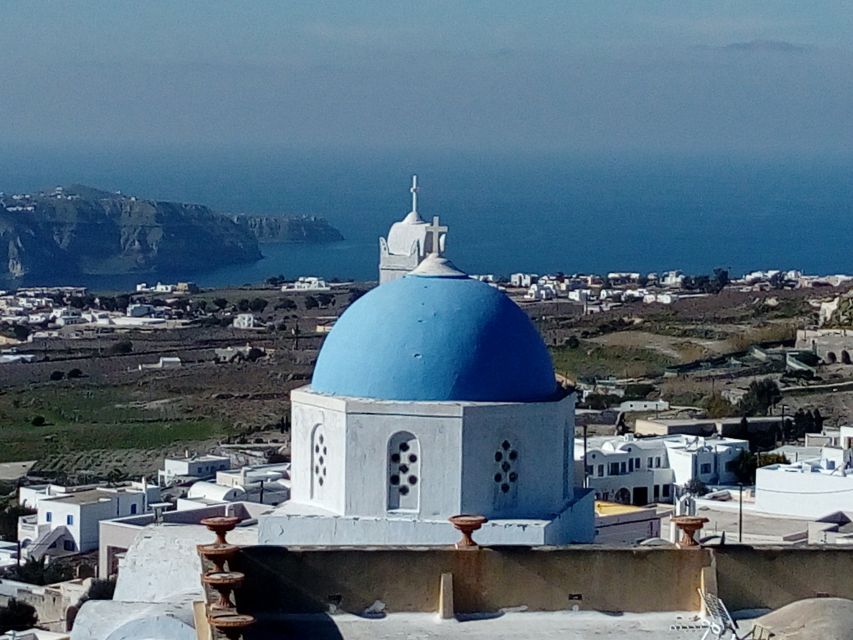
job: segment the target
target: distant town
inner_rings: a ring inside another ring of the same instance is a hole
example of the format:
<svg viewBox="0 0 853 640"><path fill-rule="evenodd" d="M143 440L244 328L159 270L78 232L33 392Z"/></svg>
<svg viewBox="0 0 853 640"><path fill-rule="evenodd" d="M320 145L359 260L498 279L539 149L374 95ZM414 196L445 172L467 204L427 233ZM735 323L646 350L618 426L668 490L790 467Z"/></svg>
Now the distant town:
<svg viewBox="0 0 853 640"><path fill-rule="evenodd" d="M184 523L235 510L249 519L289 500L291 493L291 442L290 391L309 382L320 346L344 310L375 286L376 282L332 282L318 276L272 277L254 286L208 289L191 282L141 282L130 292L95 292L83 287L24 287L0 293L0 416L5 424L0 479L9 493L0 516L5 542L0 542L4 590L37 608L40 619L49 619L51 602L74 603L96 583L110 582L137 533L160 523ZM678 517L705 516L704 543L845 544L851 540L846 512L853 512L853 476L839 471L851 467L853 392L853 303L850 275L815 276L792 270L755 271L735 278L722 268L704 276L679 272L649 273L472 275L507 294L533 319L551 352L559 380L575 393L577 405L573 453L577 482L595 495L595 541L604 545L675 540ZM48 579L59 583L48 592L28 582ZM30 577L36 565L55 573ZM67 624L60 615L53 629Z"/></svg>

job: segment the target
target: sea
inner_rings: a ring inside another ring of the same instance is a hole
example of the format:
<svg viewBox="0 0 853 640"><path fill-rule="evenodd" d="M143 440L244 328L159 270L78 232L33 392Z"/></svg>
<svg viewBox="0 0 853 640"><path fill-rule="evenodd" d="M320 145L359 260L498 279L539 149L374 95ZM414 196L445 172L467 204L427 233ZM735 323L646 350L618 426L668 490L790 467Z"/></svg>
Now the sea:
<svg viewBox="0 0 853 640"><path fill-rule="evenodd" d="M635 271L647 272L678 269L699 275L721 266L736 274L756 269L783 268L818 274L853 273L853 158L617 154L517 154L441 152L331 152L251 149L247 150L51 150L24 149L0 158L0 191L19 192L63 184L80 183L148 198L202 203L226 213L307 214L322 216L344 233L345 241L323 245L262 245L263 258L257 262L198 272L65 277L23 284L77 284L97 290L132 288L139 281L193 280L203 287L255 284L269 277L314 275L343 280L376 280L379 251L378 238L411 209L409 189L412 173L419 176L419 210L424 218L439 217L449 228L445 252L459 267L473 274Z"/></svg>

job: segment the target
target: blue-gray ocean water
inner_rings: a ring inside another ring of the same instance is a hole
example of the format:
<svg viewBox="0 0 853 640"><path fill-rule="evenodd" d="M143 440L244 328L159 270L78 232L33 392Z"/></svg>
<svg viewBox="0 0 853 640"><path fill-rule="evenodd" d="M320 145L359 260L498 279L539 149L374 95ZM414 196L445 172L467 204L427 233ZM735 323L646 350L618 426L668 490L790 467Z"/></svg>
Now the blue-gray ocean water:
<svg viewBox="0 0 853 640"><path fill-rule="evenodd" d="M770 267L796 268L811 273L853 272L853 159L773 159L625 156L617 157L497 156L401 153L379 155L272 152L147 152L134 149L126 152L19 150L0 159L0 190L16 191L77 182L152 198L199 202L224 212L307 213L325 217L345 234L346 242L321 246L274 245L262 247L263 261L201 273L169 273L141 276L68 277L67 282L98 288L123 288L151 278L192 279L204 286L252 283L280 273L288 277L310 274L345 279L376 279L379 236L410 210L409 180L412 173L420 175L419 209L425 218L437 214L450 226L446 253L469 273L552 272L653 271L676 268L699 274L723 266L735 273Z"/></svg>

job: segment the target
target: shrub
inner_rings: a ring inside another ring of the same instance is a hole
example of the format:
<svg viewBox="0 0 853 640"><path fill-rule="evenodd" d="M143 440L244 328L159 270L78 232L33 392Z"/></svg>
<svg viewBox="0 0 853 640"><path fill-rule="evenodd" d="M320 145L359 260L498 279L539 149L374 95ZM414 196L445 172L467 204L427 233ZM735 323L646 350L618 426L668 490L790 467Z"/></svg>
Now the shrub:
<svg viewBox="0 0 853 640"><path fill-rule="evenodd" d="M32 418L31 422L32 426L38 427L46 425L46 420L44 416L40 415L37 415Z"/></svg>
<svg viewBox="0 0 853 640"><path fill-rule="evenodd" d="M62 380L65 376L64 372L63 372L59 370L55 370L51 372L50 376L50 380L53 381L57 381Z"/></svg>
<svg viewBox="0 0 853 640"><path fill-rule="evenodd" d="M83 372L78 368L73 368L68 372L67 377L70 379L75 379L80 378L83 376Z"/></svg>
<svg viewBox="0 0 853 640"><path fill-rule="evenodd" d="M108 350L108 353L115 355L130 354L133 350L133 345L131 341L124 339L126 340L121 340L111 345Z"/></svg>
<svg viewBox="0 0 853 640"><path fill-rule="evenodd" d="M37 624L38 620L35 608L29 604L12 598L5 607L0 607L0 629L7 631L23 631L32 628Z"/></svg>

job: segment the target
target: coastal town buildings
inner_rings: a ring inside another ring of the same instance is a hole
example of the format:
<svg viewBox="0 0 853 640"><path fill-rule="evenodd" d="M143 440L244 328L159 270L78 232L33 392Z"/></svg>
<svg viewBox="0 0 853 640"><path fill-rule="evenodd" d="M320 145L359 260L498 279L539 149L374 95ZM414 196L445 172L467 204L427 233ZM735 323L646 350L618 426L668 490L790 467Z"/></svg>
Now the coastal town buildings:
<svg viewBox="0 0 853 640"><path fill-rule="evenodd" d="M37 511L35 515L20 516L18 524L18 538L24 555L35 560L48 556L65 555L90 551L98 547L98 528L100 521L146 512L151 504L159 501L160 491L156 485L150 486L144 481L118 487L65 487L53 485L22 487L19 493L19 503Z"/></svg>
<svg viewBox="0 0 853 640"><path fill-rule="evenodd" d="M158 473L158 482L160 486L168 486L178 481L182 482L196 480L204 480L214 478L218 472L230 469L230 458L226 456L210 455L192 455L187 451L185 456L181 458L165 458L163 468Z"/></svg>
<svg viewBox="0 0 853 640"><path fill-rule="evenodd" d="M645 505L654 502L671 502L680 488L693 481L699 481L707 485L724 485L736 483L735 464L742 452L749 450L747 441L730 438L681 435L645 438L639 438L629 435L625 436L591 438L585 443L579 439L575 441L575 458L584 471L586 485L595 491L597 499L614 501L623 504Z"/></svg>

